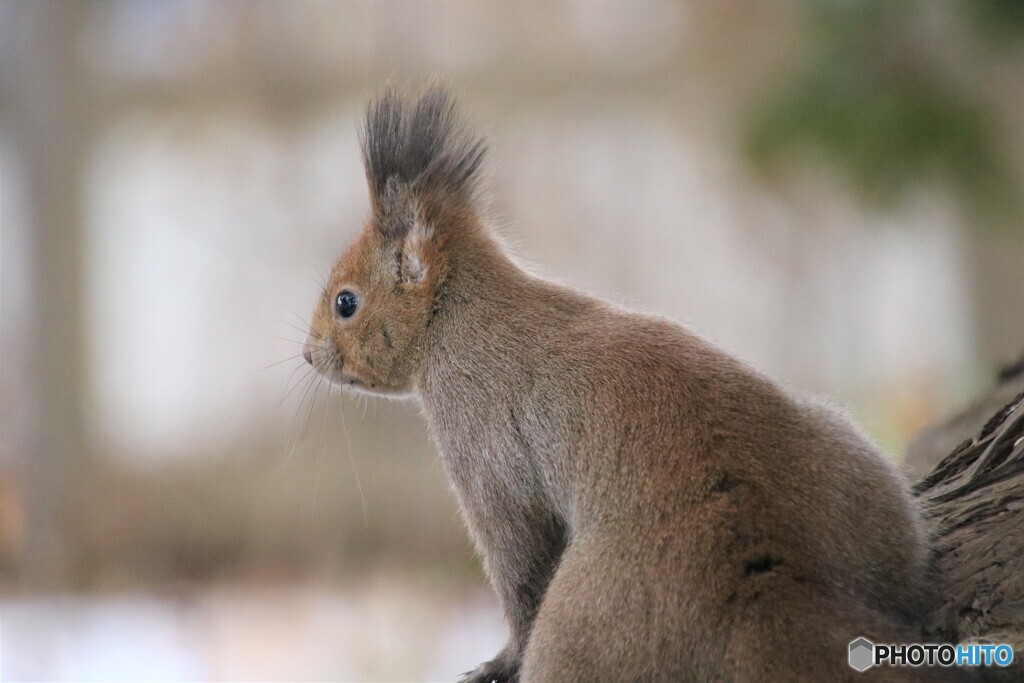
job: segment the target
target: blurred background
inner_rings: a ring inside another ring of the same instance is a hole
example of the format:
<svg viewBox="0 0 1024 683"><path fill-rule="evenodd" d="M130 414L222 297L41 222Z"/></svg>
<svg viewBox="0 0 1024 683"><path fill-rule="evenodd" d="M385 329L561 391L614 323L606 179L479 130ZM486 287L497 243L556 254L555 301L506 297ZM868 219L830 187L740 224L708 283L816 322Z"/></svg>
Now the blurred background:
<svg viewBox="0 0 1024 683"><path fill-rule="evenodd" d="M897 461L911 436L970 397L1024 349L1024 1L864 0L689 2L244 2L240 0L1 1L0 10L0 673L4 680L449 680L497 652L506 635L415 405L323 394L310 383L298 353L320 281L369 211L355 133L364 101L384 81L450 80L491 141L492 217L497 228L542 273L686 324L794 388L830 395L848 407Z"/></svg>

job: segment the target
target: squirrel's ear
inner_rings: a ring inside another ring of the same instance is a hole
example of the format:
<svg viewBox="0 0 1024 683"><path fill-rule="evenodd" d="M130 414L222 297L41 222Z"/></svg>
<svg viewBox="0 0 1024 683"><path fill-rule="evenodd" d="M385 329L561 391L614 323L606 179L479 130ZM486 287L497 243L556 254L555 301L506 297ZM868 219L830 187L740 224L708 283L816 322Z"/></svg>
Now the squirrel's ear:
<svg viewBox="0 0 1024 683"><path fill-rule="evenodd" d="M484 139L470 130L456 113L454 96L443 87L434 85L418 94L403 95L393 88L385 88L369 103L360 137L363 160L370 191L370 198L378 229L389 239L402 238L409 225L410 211L424 206L428 202L470 207L474 204L480 169L485 152Z"/></svg>
<svg viewBox="0 0 1024 683"><path fill-rule="evenodd" d="M399 261L400 275L402 281L411 284L417 284L425 281L430 264L431 241L434 235L433 230L420 217L416 216L401 242L401 249Z"/></svg>
<svg viewBox="0 0 1024 683"><path fill-rule="evenodd" d="M411 187L408 183L402 182L396 177L391 177L384 185L381 194L375 197L373 202L374 216L374 224L377 230L388 240L404 240L419 218L419 213L416 199Z"/></svg>

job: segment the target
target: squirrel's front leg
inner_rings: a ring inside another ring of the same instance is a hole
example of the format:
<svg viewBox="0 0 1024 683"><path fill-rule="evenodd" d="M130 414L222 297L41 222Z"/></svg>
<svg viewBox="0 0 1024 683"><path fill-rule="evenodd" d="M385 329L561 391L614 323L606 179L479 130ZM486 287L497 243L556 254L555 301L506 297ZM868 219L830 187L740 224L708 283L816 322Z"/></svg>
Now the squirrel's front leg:
<svg viewBox="0 0 1024 683"><path fill-rule="evenodd" d="M552 514L544 511L518 509L512 506L497 505L473 512L485 514L487 519L482 519L476 514L471 514L471 524L478 547L484 557L484 565L491 583L498 596L511 632L509 642L496 656L465 675L464 683L513 683L517 681L523 653L543 596L565 547L566 531L564 524Z"/></svg>

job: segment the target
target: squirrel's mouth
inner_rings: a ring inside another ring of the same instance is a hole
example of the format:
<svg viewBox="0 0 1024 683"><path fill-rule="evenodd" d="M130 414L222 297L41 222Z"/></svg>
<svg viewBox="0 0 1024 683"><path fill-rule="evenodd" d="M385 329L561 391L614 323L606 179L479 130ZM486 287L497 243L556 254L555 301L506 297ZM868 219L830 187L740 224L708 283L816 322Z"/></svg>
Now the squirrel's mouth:
<svg viewBox="0 0 1024 683"><path fill-rule="evenodd" d="M389 388L376 382L365 380L348 369L341 354L336 352L330 353L322 349L315 349L308 355L307 360L314 370L333 387L352 390L369 395L390 395L403 393L393 391Z"/></svg>
<svg viewBox="0 0 1024 683"><path fill-rule="evenodd" d="M403 391L378 382L367 381L348 372L340 371L333 374L329 379L332 385L368 396L381 397L402 397L410 395L411 391Z"/></svg>
<svg viewBox="0 0 1024 683"><path fill-rule="evenodd" d="M339 353L307 343L303 353L305 359L318 375L325 379L332 385L341 388L347 387L359 389L366 386L362 379L345 370L343 357Z"/></svg>
<svg viewBox="0 0 1024 683"><path fill-rule="evenodd" d="M339 385L354 388L360 388L365 387L364 382L359 378L347 373L342 372L334 379L332 381Z"/></svg>
<svg viewBox="0 0 1024 683"><path fill-rule="evenodd" d="M374 384L369 384L359 377L340 368L324 373L333 386L344 389L349 389L366 394L376 394L380 392L375 389Z"/></svg>
<svg viewBox="0 0 1024 683"><path fill-rule="evenodd" d="M344 370L343 366L338 366L331 364L324 367L316 367L317 372L332 385L341 388L365 389L367 385L362 378Z"/></svg>

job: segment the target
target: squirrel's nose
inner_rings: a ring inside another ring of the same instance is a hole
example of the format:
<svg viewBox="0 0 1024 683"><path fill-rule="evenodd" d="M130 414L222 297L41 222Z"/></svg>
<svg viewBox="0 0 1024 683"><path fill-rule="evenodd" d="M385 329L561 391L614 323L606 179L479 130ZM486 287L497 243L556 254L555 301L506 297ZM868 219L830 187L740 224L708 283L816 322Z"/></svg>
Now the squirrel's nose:
<svg viewBox="0 0 1024 683"><path fill-rule="evenodd" d="M302 353L303 357L308 364L313 365L313 361L312 356L314 349L309 343L303 344L303 349Z"/></svg>

